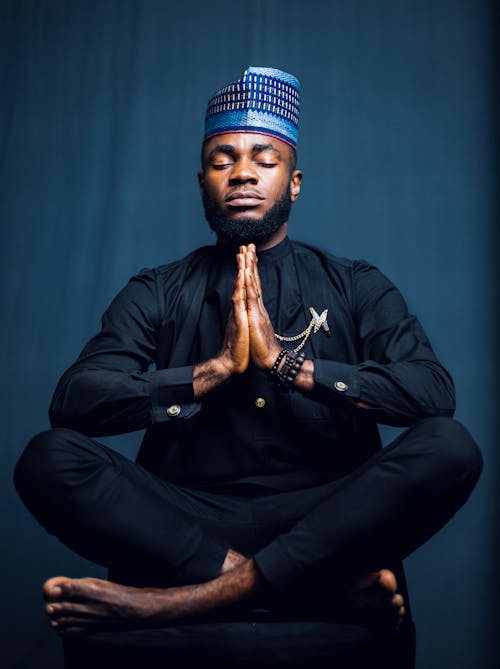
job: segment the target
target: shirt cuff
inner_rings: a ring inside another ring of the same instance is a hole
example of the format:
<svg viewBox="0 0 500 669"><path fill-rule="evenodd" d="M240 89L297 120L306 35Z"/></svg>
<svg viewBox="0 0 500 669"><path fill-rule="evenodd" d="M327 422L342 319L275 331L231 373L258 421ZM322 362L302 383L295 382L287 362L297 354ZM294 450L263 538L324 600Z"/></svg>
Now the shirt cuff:
<svg viewBox="0 0 500 669"><path fill-rule="evenodd" d="M155 424L192 416L200 410L202 404L194 400L193 381L194 366L187 366L175 368L159 370L151 373L150 378L151 410L152 422Z"/></svg>
<svg viewBox="0 0 500 669"><path fill-rule="evenodd" d="M360 395L360 383L359 372L356 365L320 359L313 359L314 365L314 378L315 384L328 391L333 393L340 398L344 398L352 400L359 399Z"/></svg>

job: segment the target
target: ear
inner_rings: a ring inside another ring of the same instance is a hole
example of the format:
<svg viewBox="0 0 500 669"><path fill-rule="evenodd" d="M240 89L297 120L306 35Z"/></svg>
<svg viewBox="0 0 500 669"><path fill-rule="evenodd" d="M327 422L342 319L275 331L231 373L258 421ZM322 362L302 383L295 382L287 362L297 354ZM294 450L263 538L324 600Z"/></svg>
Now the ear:
<svg viewBox="0 0 500 669"><path fill-rule="evenodd" d="M205 188L204 177L204 175L202 171L200 171L197 173L200 192L203 198Z"/></svg>
<svg viewBox="0 0 500 669"><path fill-rule="evenodd" d="M298 170L294 170L291 175L290 180L290 185L291 201L295 202L298 197L300 193L302 180L302 171Z"/></svg>

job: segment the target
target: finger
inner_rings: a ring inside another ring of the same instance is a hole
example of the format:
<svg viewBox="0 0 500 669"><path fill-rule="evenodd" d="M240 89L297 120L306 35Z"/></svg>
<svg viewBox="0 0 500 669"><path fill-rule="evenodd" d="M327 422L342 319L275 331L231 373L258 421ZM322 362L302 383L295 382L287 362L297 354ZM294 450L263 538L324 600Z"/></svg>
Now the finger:
<svg viewBox="0 0 500 669"><path fill-rule="evenodd" d="M260 277L258 269L257 259L255 256L255 260L253 265L254 269L254 280L256 287L258 293L262 296L262 289Z"/></svg>
<svg viewBox="0 0 500 669"><path fill-rule="evenodd" d="M245 262L243 254L237 254L237 265L238 269L233 286L233 298L240 299L245 299L245 281L244 276L245 266Z"/></svg>
<svg viewBox="0 0 500 669"><path fill-rule="evenodd" d="M262 288L260 278L257 267L257 261L256 256L254 251L250 251L248 254L250 257L249 264L252 274L252 280L257 299L259 303L261 310L265 310L262 294Z"/></svg>
<svg viewBox="0 0 500 669"><path fill-rule="evenodd" d="M238 327L245 327L247 320L247 306L246 297L245 276L244 259L242 254L238 254L237 260L238 266L237 274L235 280L232 298L233 309L230 316L234 321Z"/></svg>
<svg viewBox="0 0 500 669"><path fill-rule="evenodd" d="M255 262L255 252L251 249L255 249L254 245L251 244L246 247L242 247L244 250L243 257L245 270L249 269L253 277Z"/></svg>
<svg viewBox="0 0 500 669"><path fill-rule="evenodd" d="M247 267L251 267L253 261L252 260L252 254L250 248L251 247L244 247L244 252L245 266Z"/></svg>
<svg viewBox="0 0 500 669"><path fill-rule="evenodd" d="M247 309L252 311L254 314L258 314L262 326L266 328L271 328L272 332L272 327L270 323L270 318L261 298L261 294L257 292L254 280L249 268L245 269L245 279L246 301Z"/></svg>
<svg viewBox="0 0 500 669"><path fill-rule="evenodd" d="M247 247L245 246L240 246L239 248L239 252L242 256L244 261L244 265L246 263L247 249Z"/></svg>
<svg viewBox="0 0 500 669"><path fill-rule="evenodd" d="M246 270L249 270L251 276L255 291L259 295L262 293L259 289L259 282L257 282L255 278L256 274L256 260L255 251L250 248L251 247L256 248L252 245L249 245L249 249L246 254L245 259L245 264Z"/></svg>
<svg viewBox="0 0 500 669"><path fill-rule="evenodd" d="M237 266L238 270L244 270L245 268L245 253L241 252L237 254Z"/></svg>
<svg viewBox="0 0 500 669"><path fill-rule="evenodd" d="M233 293L232 297L233 307L236 311L241 309L245 310L246 298L245 275L244 270L238 270Z"/></svg>
<svg viewBox="0 0 500 669"><path fill-rule="evenodd" d="M245 286L247 302L248 306L257 306L260 296L256 288L253 277L253 273L251 265L247 264L244 274L245 280Z"/></svg>

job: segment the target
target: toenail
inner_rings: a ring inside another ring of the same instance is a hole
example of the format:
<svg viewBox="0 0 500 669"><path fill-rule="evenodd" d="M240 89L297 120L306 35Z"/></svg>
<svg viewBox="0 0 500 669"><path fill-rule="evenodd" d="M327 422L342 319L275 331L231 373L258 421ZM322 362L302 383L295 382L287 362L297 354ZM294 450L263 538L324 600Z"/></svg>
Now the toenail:
<svg viewBox="0 0 500 669"><path fill-rule="evenodd" d="M55 610L54 607L49 605L49 606L46 607L46 611L49 615L50 614L54 613Z"/></svg>
<svg viewBox="0 0 500 669"><path fill-rule="evenodd" d="M50 624L50 626L55 627L59 626L57 625L59 624L55 621L51 621Z"/></svg>

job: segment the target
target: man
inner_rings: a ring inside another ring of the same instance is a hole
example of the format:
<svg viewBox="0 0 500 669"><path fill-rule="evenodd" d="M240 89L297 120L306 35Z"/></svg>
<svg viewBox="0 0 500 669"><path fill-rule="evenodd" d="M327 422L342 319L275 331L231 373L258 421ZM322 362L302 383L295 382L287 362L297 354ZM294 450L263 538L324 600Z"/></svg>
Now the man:
<svg viewBox="0 0 500 669"><path fill-rule="evenodd" d="M110 568L110 580L51 578L44 587L50 624L63 635L107 626L154 626L231 607L266 607L285 611L295 603L298 609L349 620L384 616L389 625L399 624L406 614L398 562L436 532L467 499L481 471L481 457L466 429L453 420L454 394L451 378L437 360L419 324L392 283L367 262L343 260L287 238L289 210L300 194L302 174L295 166L300 84L292 75L269 68L249 68L239 80L216 92L208 106L199 183L208 222L217 235L217 246L199 249L182 260L135 276L104 313L102 331L89 342L75 364L62 376L51 406L52 429L32 439L16 468L16 485L28 508L48 530L82 555ZM147 428L136 464L94 441L92 437ZM376 423L409 427L391 446L382 450Z"/></svg>

